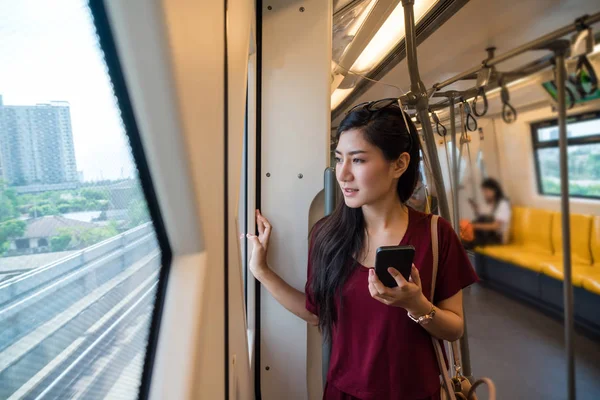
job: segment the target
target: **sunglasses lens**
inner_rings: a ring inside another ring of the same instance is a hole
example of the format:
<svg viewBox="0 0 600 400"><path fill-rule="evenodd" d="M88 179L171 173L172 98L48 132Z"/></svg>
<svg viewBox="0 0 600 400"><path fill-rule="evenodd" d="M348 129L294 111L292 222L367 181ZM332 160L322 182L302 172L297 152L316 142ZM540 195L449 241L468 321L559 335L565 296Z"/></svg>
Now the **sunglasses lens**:
<svg viewBox="0 0 600 400"><path fill-rule="evenodd" d="M363 102L353 107L349 110L348 110L346 114L350 114L350 113L366 106L369 107L367 106L371 103L367 102Z"/></svg>
<svg viewBox="0 0 600 400"><path fill-rule="evenodd" d="M383 99L372 103L368 108L372 111L376 111L390 106L397 102L397 99Z"/></svg>
<svg viewBox="0 0 600 400"><path fill-rule="evenodd" d="M374 112L390 106L394 105L398 106L398 100L394 98L386 98L388 99L383 99L371 102L367 102L361 103L355 106L349 110L346 114L350 114L351 112L356 111L362 108L366 109L367 111Z"/></svg>

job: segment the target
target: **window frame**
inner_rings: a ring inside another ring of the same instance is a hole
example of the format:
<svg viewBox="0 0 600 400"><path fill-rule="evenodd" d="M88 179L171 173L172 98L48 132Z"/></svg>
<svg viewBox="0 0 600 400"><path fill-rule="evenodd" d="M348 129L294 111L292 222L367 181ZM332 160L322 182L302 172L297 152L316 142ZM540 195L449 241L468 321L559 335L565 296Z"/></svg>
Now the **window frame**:
<svg viewBox="0 0 600 400"><path fill-rule="evenodd" d="M537 193L542 196L555 197L560 197L560 194L550 193L545 193L543 189L541 178L541 170L538 150L552 148L559 148L559 140L540 141L538 135L539 130L545 128L558 126L558 118L552 118L530 124L532 143L532 148L534 159L536 178ZM600 127L597 134L588 136L571 138L567 138L567 149L570 146L583 145L600 144ZM573 123L591 120L597 120L600 125L600 110L591 111L567 116L567 125ZM569 193L569 198L593 200L600 200L600 196L588 196Z"/></svg>
<svg viewBox="0 0 600 400"><path fill-rule="evenodd" d="M142 142L140 133L133 108L133 103L129 95L126 81L119 57L105 2L101 1L90 1L88 5L98 40L100 49L104 56L104 60L109 78L113 86L112 89L120 112L125 134L129 140L133 160L138 171L138 177L151 219L161 253L161 265L150 323L143 366L137 400L145 400L149 398L160 328L173 255L162 214L159 207L157 195Z"/></svg>

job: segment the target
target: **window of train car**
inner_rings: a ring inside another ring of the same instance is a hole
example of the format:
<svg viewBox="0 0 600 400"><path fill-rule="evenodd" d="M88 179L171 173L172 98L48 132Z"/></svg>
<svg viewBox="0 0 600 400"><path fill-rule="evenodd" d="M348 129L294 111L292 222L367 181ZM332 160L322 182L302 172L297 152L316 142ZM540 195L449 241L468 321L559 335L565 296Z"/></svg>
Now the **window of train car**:
<svg viewBox="0 0 600 400"><path fill-rule="evenodd" d="M140 388L161 264L161 252L117 101L86 0L47 1L43 0L0 0L0 217L0 399L92 399L103 398L136 399Z"/></svg>
<svg viewBox="0 0 600 400"><path fill-rule="evenodd" d="M567 125L569 184L569 190L571 197L595 198L600 200L600 111L569 117ZM533 147L535 153L538 189L540 194L549 195L560 195L560 175L559 160L558 123L556 119L532 124Z"/></svg>

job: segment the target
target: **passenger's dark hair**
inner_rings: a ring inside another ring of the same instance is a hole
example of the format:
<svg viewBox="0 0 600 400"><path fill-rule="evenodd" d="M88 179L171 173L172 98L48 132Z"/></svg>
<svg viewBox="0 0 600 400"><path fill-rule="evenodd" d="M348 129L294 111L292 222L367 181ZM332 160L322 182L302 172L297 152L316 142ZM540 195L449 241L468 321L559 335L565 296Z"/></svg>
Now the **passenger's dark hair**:
<svg viewBox="0 0 600 400"><path fill-rule="evenodd" d="M310 259L312 267L311 281L309 283L319 315L319 327L327 338L331 338L332 328L338 319L335 310L335 295L341 300L341 289L350 275L358 266L356 259L363 247L365 236L365 223L362 208L350 208L342 200L333 214L319 222L311 234L311 246ZM376 111L369 111L363 108L349 113L340 124L337 131L336 142L347 130L360 129L364 135L365 140L382 150L385 159L391 162L396 160L406 151L410 156L409 165L398 181L397 190L399 201L405 203L413 193L419 176L420 144L417 131L409 116L406 113L406 124L399 106L390 106Z"/></svg>
<svg viewBox="0 0 600 400"><path fill-rule="evenodd" d="M500 201L501 200L506 198L500 184L496 179L492 178L487 178L482 182L481 187L484 188L489 189L493 191L494 193L494 197L496 207Z"/></svg>

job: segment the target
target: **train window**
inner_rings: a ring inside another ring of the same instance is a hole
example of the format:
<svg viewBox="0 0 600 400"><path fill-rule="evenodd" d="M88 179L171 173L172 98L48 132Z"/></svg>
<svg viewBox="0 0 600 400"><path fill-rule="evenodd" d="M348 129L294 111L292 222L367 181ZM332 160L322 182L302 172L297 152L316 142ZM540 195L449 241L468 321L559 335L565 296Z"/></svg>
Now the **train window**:
<svg viewBox="0 0 600 400"><path fill-rule="evenodd" d="M595 112L569 117L567 127L568 149L569 190L571 197L600 198L600 112ZM556 120L532 124L533 147L535 155L538 187L539 193L546 195L560 195L560 176L559 159L558 124Z"/></svg>
<svg viewBox="0 0 600 400"><path fill-rule="evenodd" d="M86 0L52 1L28 0L0 2L0 185L0 399L80 398L85 399L107 398L134 399L138 397L144 366L162 254L143 191L138 172L120 111Z"/></svg>

